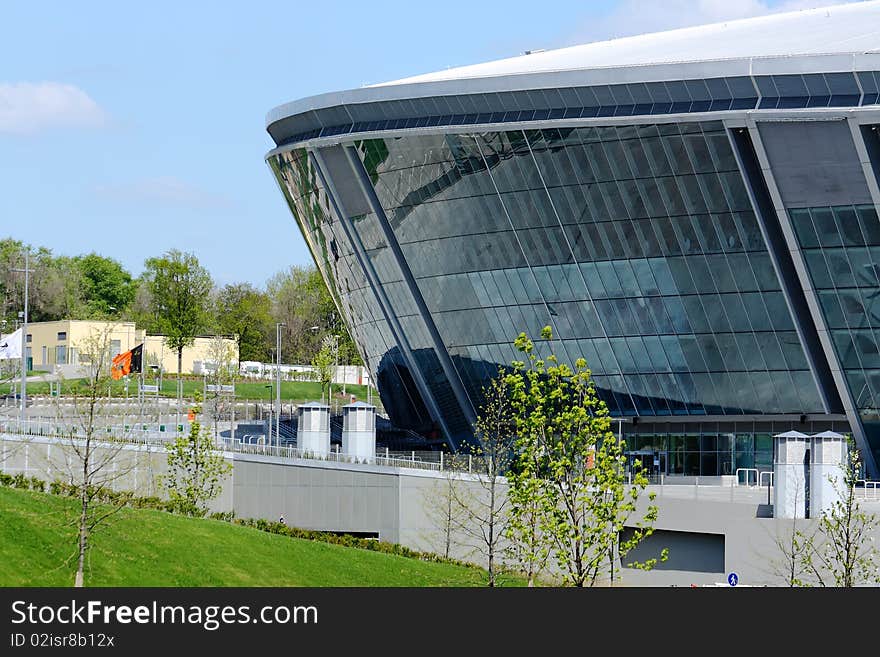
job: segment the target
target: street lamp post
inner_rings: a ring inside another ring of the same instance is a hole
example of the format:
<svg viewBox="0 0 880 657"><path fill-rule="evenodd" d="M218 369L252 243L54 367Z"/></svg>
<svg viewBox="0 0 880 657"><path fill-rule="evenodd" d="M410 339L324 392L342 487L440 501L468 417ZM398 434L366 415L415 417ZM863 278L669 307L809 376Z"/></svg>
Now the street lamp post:
<svg viewBox="0 0 880 657"><path fill-rule="evenodd" d="M23 269L19 268L12 268L12 271L20 272L24 272L25 276L24 297L24 304L21 343L21 389L20 393L21 405L21 422L25 422L27 394L26 386L27 370L27 350L28 298L29 276L30 271L29 266L29 248L25 248L25 266Z"/></svg>
<svg viewBox="0 0 880 657"><path fill-rule="evenodd" d="M334 369L332 377L331 375L330 388L330 396L332 399L332 385L334 377L338 376L338 344L339 334L333 334L334 344Z"/></svg>
<svg viewBox="0 0 880 657"><path fill-rule="evenodd" d="M281 347L280 342L280 328L287 325L283 322L277 322L276 325L276 444L280 449L280 426L281 404L281 390L280 367L281 362L280 351Z"/></svg>
<svg viewBox="0 0 880 657"><path fill-rule="evenodd" d="M272 406L271 401L272 387L271 383L265 386L269 391L269 416L267 426L267 439L265 444L271 446L272 423Z"/></svg>

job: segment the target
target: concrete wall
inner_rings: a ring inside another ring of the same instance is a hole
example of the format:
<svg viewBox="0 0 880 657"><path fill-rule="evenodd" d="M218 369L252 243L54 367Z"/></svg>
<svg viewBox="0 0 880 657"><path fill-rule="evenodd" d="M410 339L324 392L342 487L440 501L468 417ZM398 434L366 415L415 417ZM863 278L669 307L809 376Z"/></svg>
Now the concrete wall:
<svg viewBox="0 0 880 657"><path fill-rule="evenodd" d="M307 529L378 534L381 540L399 543L398 476L388 468L352 467L345 464L320 461L286 461L272 457L236 454L234 462L234 506L237 516L277 520L282 514L288 525Z"/></svg>
<svg viewBox="0 0 880 657"><path fill-rule="evenodd" d="M225 481L223 493L211 506L212 510L234 510L237 516L276 520L283 515L287 524L308 529L376 535L382 540L443 554L446 540L436 513L450 484L456 487L456 494L486 501L487 490L476 476L328 461L291 459L235 453L226 455L235 466L230 480ZM657 558L664 547L670 548L670 559L649 573L627 567L622 570L622 585L645 586L684 586L727 582L727 574L735 571L741 585L784 585L782 554L776 542L790 536L793 521L803 531L815 527L816 520L768 518L767 489L674 484L648 487L660 511L655 525L656 533L623 561ZM18 437L0 434L0 470L10 473L20 472L46 480L67 479L71 470L68 445L42 438L23 441ZM133 490L143 495L157 495L156 478L165 471L166 453L128 444L117 453L118 470L127 472L115 483L118 489ZM450 556L484 565L480 541L463 531L454 532ZM861 503L866 512L880 514L880 500ZM633 521L642 516L649 503L644 493ZM873 536L880 543L880 529ZM503 499L503 483L497 491Z"/></svg>
<svg viewBox="0 0 880 657"><path fill-rule="evenodd" d="M49 482L56 480L76 484L82 481L81 464L68 441L36 437L25 440L6 434L0 434L0 471L9 474L21 473ZM93 463L109 462L97 476L115 490L131 491L140 496L163 496L158 479L167 472L167 453L153 446L125 444L126 445L98 444L93 455ZM223 484L221 495L209 504L209 511L228 511L233 509L233 472ZM231 454L226 458L231 462Z"/></svg>

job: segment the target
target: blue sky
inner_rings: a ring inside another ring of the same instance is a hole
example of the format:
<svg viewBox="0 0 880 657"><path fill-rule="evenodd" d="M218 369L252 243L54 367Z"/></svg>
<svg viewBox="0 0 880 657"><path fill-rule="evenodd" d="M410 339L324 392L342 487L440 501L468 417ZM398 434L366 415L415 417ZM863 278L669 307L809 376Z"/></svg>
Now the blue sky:
<svg viewBox="0 0 880 657"><path fill-rule="evenodd" d="M523 50L554 47L784 10L835 4L832 0L693 0L505 1L421 3L417 2L208 1L131 3L95 1L44 0L40 3L6 0L0 25L0 215L4 236L51 249L56 255L100 254L117 258L134 276L141 273L145 259L175 248L194 253L219 283L249 282L261 288L272 274L293 265L309 264L312 260L262 158L273 145L264 128L265 115L272 107L302 97L520 54Z"/></svg>

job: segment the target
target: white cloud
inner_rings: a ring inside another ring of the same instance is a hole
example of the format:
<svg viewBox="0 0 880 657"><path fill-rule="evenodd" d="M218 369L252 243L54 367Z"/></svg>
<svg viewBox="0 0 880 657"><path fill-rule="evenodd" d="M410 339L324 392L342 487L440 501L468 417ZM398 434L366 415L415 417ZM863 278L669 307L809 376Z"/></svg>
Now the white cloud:
<svg viewBox="0 0 880 657"><path fill-rule="evenodd" d="M0 83L0 134L28 135L37 133L50 129L63 128L100 127L106 123L106 114L92 98L76 86L54 82L19 82L17 83Z"/></svg>
<svg viewBox="0 0 880 657"><path fill-rule="evenodd" d="M166 176L162 177L147 178L128 182L108 185L101 185L95 188L95 193L100 197L112 201L163 206L184 207L192 209L207 210L227 209L234 206L234 202L226 196L216 194L176 178Z"/></svg>
<svg viewBox="0 0 880 657"><path fill-rule="evenodd" d="M847 4L846 0L788 0L772 3L765 0L664 0L655 2L642 0L623 0L608 14L581 26L567 41L572 44L611 39L673 29L747 18L774 13L814 8L839 4Z"/></svg>

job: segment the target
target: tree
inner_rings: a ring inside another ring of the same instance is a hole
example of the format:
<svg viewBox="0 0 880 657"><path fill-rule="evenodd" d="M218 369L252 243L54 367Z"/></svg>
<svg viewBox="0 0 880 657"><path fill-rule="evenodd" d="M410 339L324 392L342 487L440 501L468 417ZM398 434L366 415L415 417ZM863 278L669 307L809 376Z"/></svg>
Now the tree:
<svg viewBox="0 0 880 657"><path fill-rule="evenodd" d="M623 445L610 430L610 417L606 404L599 398L584 358L578 359L573 369L552 354L543 359L536 354L534 343L522 332L514 343L528 360L513 362L513 372L507 377L516 425L519 476L512 477L515 515L521 516L524 503L536 517L531 523L547 543L565 584L575 586L594 585L606 576L612 585L617 574L617 564L640 542L652 534L658 510L652 503L639 518L635 506L648 483L638 462L630 474L631 482L627 482L626 462ZM552 338L551 327L544 327L541 338L549 342ZM651 569L657 560L632 565ZM529 527L519 518L516 527Z"/></svg>
<svg viewBox="0 0 880 657"><path fill-rule="evenodd" d="M136 287L130 274L118 261L92 253L87 255L74 257L73 263L77 271L83 302L85 306L82 318L117 318L127 310L134 300Z"/></svg>
<svg viewBox="0 0 880 657"><path fill-rule="evenodd" d="M68 388L72 405L72 413L76 426L65 440L67 450L74 458L55 464L56 469L67 468L70 483L77 487L79 502L78 516L76 520L77 538L75 587L84 586L84 570L87 556L95 532L125 505L130 495L118 495L111 504L97 504L105 491L136 467L143 454L139 451L130 452L127 463L123 456L127 444L118 428L108 433L114 427L107 421L112 412L104 395L109 383L110 346L109 329L101 331L93 330L89 336L78 343L81 362L89 365L89 376ZM122 426L126 426L126 418L122 416Z"/></svg>
<svg viewBox="0 0 880 657"><path fill-rule="evenodd" d="M287 324L283 337L282 353L286 354L290 362L309 362L313 354L318 350L325 335L339 334L339 364L361 364L360 359L338 309L318 269L313 267L293 267L274 276L267 282L267 292L273 301L273 320Z"/></svg>
<svg viewBox="0 0 880 657"><path fill-rule="evenodd" d="M465 495L464 490L465 484L454 470L446 469L438 479L422 491L422 507L433 530L426 537L432 548L446 558L451 558L454 549L461 546L461 536L467 521L467 514L461 502Z"/></svg>
<svg viewBox="0 0 880 657"><path fill-rule="evenodd" d="M466 447L477 475L476 485L482 490L481 494L461 495L456 499L464 514L463 533L466 539L486 560L489 588L496 585L497 565L507 524L509 499L507 493L508 486L503 477L509 470L513 459L513 451L516 435L512 415L510 392L504 370L499 368L498 374L484 389L484 399L475 426L475 443Z"/></svg>
<svg viewBox="0 0 880 657"><path fill-rule="evenodd" d="M809 538L808 548L805 552L805 565L820 586L852 587L862 583L880 583L880 563L878 551L873 542L872 534L880 527L880 522L876 515L864 512L856 496L857 484L860 479L861 461L858 450L851 444L843 469L842 478L830 479L838 497L820 517L815 535Z"/></svg>
<svg viewBox="0 0 880 657"><path fill-rule="evenodd" d="M203 429L199 420L191 422L188 436L180 433L168 449L168 471L162 478L162 486L167 493L173 508L179 512L203 517L208 509L208 503L222 492L223 479L231 472L232 467L216 447L213 439L209 433ZM195 396L194 413L201 413L199 392Z"/></svg>
<svg viewBox="0 0 880 657"><path fill-rule="evenodd" d="M769 574L776 578L784 580L787 586L792 587L810 586L810 579L812 572L810 565L812 559L811 554L814 548L815 528L805 530L795 514L789 524L788 519L778 518L776 528L777 532L773 539L777 553L777 557L768 560ZM797 475L795 479L793 502L794 508L799 508L799 499L805 492L803 475Z"/></svg>
<svg viewBox="0 0 880 657"><path fill-rule="evenodd" d="M193 344L196 336L210 325L209 302L212 285L210 274L199 263L194 255L171 249L163 257L146 259L143 279L150 295L153 318L147 329L162 334L170 348L176 351L178 356L178 396L180 393L180 380L183 348Z"/></svg>
<svg viewBox="0 0 880 657"><path fill-rule="evenodd" d="M545 485L538 473L537 450L522 449L529 446L517 440L516 446L519 451L514 468L507 475L510 510L504 534L509 542L507 550L513 560L526 575L529 588L534 586L550 559L551 551L550 534L545 531L544 518L549 514L548 499L545 493Z"/></svg>
<svg viewBox="0 0 880 657"><path fill-rule="evenodd" d="M232 285L227 285L219 292L216 303L217 327L220 332L236 336L239 354L238 366L242 360L267 361L269 357L269 349L273 338L272 334L273 324L271 312L271 301L268 295L245 283Z"/></svg>
<svg viewBox="0 0 880 657"><path fill-rule="evenodd" d="M234 385L235 377L238 370L234 348L227 338L220 336L214 336L210 341L208 347L208 360L206 364L206 383L210 383L215 388L206 395L210 400L211 416L213 424L212 434L216 442L219 421L227 406L231 408L234 404L234 397L222 391L222 386Z"/></svg>

